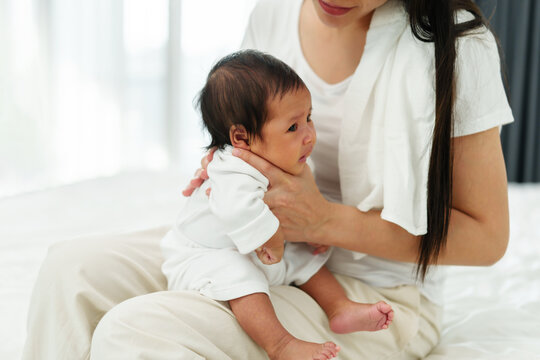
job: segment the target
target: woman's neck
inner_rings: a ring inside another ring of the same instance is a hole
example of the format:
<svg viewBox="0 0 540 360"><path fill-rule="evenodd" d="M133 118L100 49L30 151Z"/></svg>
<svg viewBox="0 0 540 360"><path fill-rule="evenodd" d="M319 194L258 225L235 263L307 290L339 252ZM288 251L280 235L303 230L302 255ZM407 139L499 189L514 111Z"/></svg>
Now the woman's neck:
<svg viewBox="0 0 540 360"><path fill-rule="evenodd" d="M357 67L362 56L367 34L373 13L372 12L353 23L340 27L332 27L325 24L320 20L314 8L312 0L305 0L301 9L299 23L299 33L301 46L304 56L311 67L318 76L327 83L334 84L342 81L353 74Z"/></svg>

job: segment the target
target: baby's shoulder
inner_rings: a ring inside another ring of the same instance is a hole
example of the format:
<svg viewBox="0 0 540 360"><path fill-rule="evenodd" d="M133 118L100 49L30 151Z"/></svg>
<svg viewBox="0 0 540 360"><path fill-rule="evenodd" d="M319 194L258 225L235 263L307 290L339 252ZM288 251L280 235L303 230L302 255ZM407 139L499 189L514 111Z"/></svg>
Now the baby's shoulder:
<svg viewBox="0 0 540 360"><path fill-rule="evenodd" d="M213 160L209 164L207 170L209 177L213 182L222 181L227 181L232 180L238 182L238 181L251 182L259 182L266 186L268 185L268 181L264 175L251 165L240 158L232 154L232 146L227 146L223 149L217 150L214 154Z"/></svg>

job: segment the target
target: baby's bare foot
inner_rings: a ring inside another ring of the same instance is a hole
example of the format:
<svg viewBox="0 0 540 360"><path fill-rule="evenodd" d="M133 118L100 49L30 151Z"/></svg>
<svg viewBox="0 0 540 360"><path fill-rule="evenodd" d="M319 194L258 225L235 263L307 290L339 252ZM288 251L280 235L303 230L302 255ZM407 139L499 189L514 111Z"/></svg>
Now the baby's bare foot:
<svg viewBox="0 0 540 360"><path fill-rule="evenodd" d="M323 344L320 344L302 341L293 337L281 348L277 354L273 355L269 354L271 360L328 360L336 357L340 349L334 342L327 342Z"/></svg>
<svg viewBox="0 0 540 360"><path fill-rule="evenodd" d="M330 328L336 333L349 333L359 331L375 331L385 329L387 329L394 317L394 313L390 305L382 301L375 304L363 304L350 301L348 304L340 308L330 319Z"/></svg>

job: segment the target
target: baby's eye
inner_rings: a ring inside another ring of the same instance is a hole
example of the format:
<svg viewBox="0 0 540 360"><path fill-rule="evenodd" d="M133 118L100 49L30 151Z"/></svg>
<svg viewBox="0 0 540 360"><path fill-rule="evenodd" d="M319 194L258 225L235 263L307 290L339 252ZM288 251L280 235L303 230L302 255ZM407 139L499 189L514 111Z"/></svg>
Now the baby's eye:
<svg viewBox="0 0 540 360"><path fill-rule="evenodd" d="M310 113L307 117L307 122L311 122L312 121L311 116L311 115Z"/></svg>
<svg viewBox="0 0 540 360"><path fill-rule="evenodd" d="M288 130L288 132L293 132L297 130L297 125L296 123L292 125Z"/></svg>

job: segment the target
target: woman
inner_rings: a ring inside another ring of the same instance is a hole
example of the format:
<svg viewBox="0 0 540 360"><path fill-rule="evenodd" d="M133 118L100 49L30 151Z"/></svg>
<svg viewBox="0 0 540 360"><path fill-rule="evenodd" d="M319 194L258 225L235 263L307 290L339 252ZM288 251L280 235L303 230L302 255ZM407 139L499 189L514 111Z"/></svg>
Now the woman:
<svg viewBox="0 0 540 360"><path fill-rule="evenodd" d="M506 178L498 127L513 120L500 78L497 46L491 34L484 29L480 13L472 1L380 0L278 0L260 2L253 12L243 45L269 52L291 65L305 81L313 95L313 119L320 139L312 156L315 168L296 177L284 173L253 154L241 151L238 155L264 173L272 184L264 199L281 221L287 239L337 247L328 265L353 300L366 302L387 301L395 311L395 321L387 331L332 335L322 310L311 298L295 287L275 287L271 297L280 321L294 336L314 342L332 340L341 346L341 359L417 358L426 356L438 342L443 270L432 265L491 265L503 256L508 240L508 214ZM167 358L262 359L266 356L239 327L227 306L192 293L157 292L166 289L158 246L163 230L156 230L119 237L84 239L53 245L41 270L30 309L25 359L163 359ZM205 178L204 170L185 192L188 193Z"/></svg>

